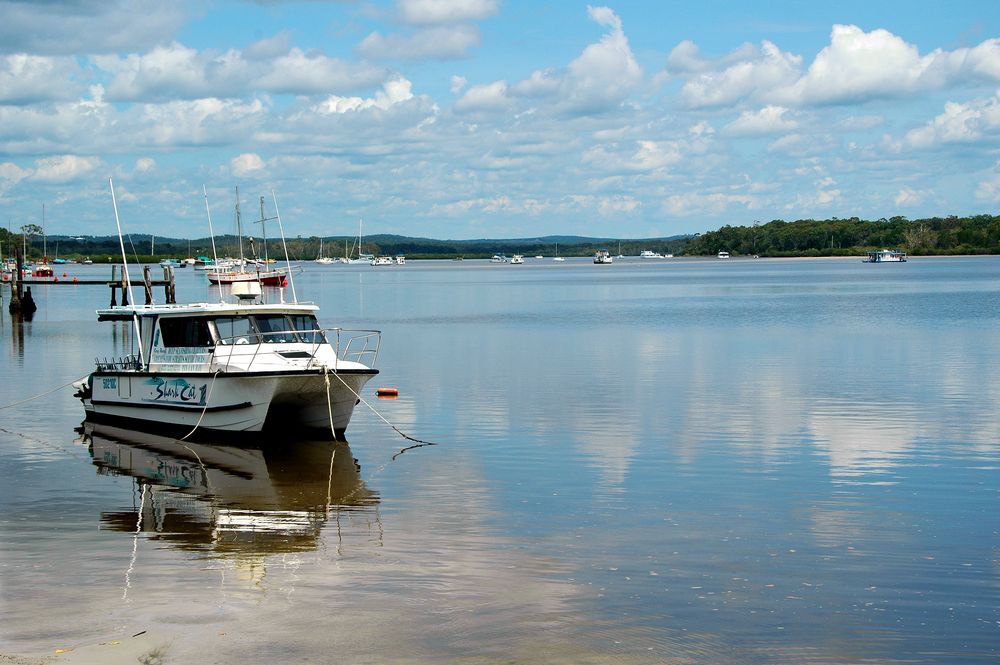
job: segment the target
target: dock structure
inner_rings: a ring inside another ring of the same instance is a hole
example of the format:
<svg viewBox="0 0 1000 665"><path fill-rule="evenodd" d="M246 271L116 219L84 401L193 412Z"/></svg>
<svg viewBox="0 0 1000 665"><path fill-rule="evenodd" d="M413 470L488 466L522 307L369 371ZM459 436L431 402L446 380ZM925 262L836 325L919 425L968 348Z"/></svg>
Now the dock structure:
<svg viewBox="0 0 1000 665"><path fill-rule="evenodd" d="M5 273L4 281L10 284L12 292L11 306L23 300L23 286L32 285L44 285L48 286L63 285L94 285L110 287L111 291L110 305L113 307L119 304L119 291L121 292L120 305L129 305L129 287L141 287L145 297L145 305L153 304L153 288L162 287L164 291L164 301L167 305L176 303L176 287L174 266L163 266L163 279L151 279L151 265L143 266L142 278L138 279L130 275L127 284L125 277L126 273L121 265L112 265L111 279L73 277L69 278L24 276L19 270L12 273L9 279Z"/></svg>

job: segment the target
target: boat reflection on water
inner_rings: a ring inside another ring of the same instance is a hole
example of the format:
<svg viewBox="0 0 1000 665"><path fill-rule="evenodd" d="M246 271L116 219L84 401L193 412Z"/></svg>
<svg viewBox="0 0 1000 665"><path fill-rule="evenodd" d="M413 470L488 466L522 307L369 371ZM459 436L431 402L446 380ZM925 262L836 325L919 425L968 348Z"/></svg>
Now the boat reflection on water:
<svg viewBox="0 0 1000 665"><path fill-rule="evenodd" d="M87 444L99 475L131 475L135 483L132 508L101 513L101 528L122 532L141 533L150 539L165 541L177 547L217 555L259 556L316 549L324 525L335 515L339 527L342 513L363 512L366 523L377 508L378 498L361 480L359 467L346 441L296 441L290 445L248 448L189 442L85 421L80 441Z"/></svg>

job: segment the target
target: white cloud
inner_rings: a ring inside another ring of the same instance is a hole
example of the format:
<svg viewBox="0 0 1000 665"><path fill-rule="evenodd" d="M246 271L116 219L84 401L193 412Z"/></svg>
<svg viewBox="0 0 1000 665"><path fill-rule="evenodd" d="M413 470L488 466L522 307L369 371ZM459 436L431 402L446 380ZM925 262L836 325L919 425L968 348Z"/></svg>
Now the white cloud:
<svg viewBox="0 0 1000 665"><path fill-rule="evenodd" d="M718 215L723 213L735 205L750 210L758 208L759 203L756 197L744 194L708 193L689 192L684 194L671 195L663 201L663 209L668 214L678 216L688 216L702 214Z"/></svg>
<svg viewBox="0 0 1000 665"><path fill-rule="evenodd" d="M834 25L829 44L822 49L803 74L802 57L781 51L775 44L765 40L759 50L745 45L725 57L714 61L700 57L697 45L689 41L678 43L668 58L666 71L682 75L694 75L682 86L682 97L691 108L722 106L746 99L787 106L842 104L913 95L921 92L975 83L1000 83L1000 39L989 39L974 47L946 51L939 49L921 57L918 48L883 28L867 32L854 25Z"/></svg>
<svg viewBox="0 0 1000 665"><path fill-rule="evenodd" d="M454 105L455 112L462 113L505 110L510 107L511 101L507 94L508 87L505 81L498 81L488 84L478 85L470 87Z"/></svg>
<svg viewBox="0 0 1000 665"><path fill-rule="evenodd" d="M971 49L960 49L950 52L936 50L922 57L916 47L882 28L867 33L854 25L835 25L832 30L830 44L820 52L803 77L785 89L776 91L776 97L789 103L814 104L844 103L906 95L960 84L970 79L1000 81L1000 40L991 39Z"/></svg>
<svg viewBox="0 0 1000 665"><path fill-rule="evenodd" d="M1000 92L995 97L972 101L966 104L951 102L945 104L944 112L922 127L911 130L904 137L902 142L904 147L916 149L926 149L948 144L963 143L967 144L982 141L986 136L1000 132Z"/></svg>
<svg viewBox="0 0 1000 665"><path fill-rule="evenodd" d="M723 132L731 136L747 136L762 135L786 132L793 130L798 126L797 122L787 117L789 110L785 107L769 105L757 111L745 111L735 120L723 128Z"/></svg>
<svg viewBox="0 0 1000 665"><path fill-rule="evenodd" d="M156 105L148 104L135 107L128 120L143 129L135 133L136 139L141 138L141 145L174 146L206 145L245 140L266 118L268 110L258 99L245 103L239 101L208 98L190 101L180 101Z"/></svg>
<svg viewBox="0 0 1000 665"><path fill-rule="evenodd" d="M400 77L384 82L382 91L377 92L375 96L370 98L330 96L314 108L316 112L324 114L339 113L375 108L385 110L396 104L409 100L413 98L411 82L404 78Z"/></svg>
<svg viewBox="0 0 1000 665"><path fill-rule="evenodd" d="M15 184L31 175L31 171L22 168L11 162L0 163L0 179L9 184Z"/></svg>
<svg viewBox="0 0 1000 665"><path fill-rule="evenodd" d="M150 172L155 170L156 166L155 160L148 158L141 158L136 161L135 169L137 172L144 173Z"/></svg>
<svg viewBox="0 0 1000 665"><path fill-rule="evenodd" d="M499 10L500 0L397 0L397 13L400 20L411 25L430 25L454 23L481 20L494 16Z"/></svg>
<svg viewBox="0 0 1000 665"><path fill-rule="evenodd" d="M457 25L422 30L411 35L391 34L384 36L377 32L370 33L357 47L358 53L367 58L375 60L397 59L408 60L447 59L464 57L470 49L479 46L481 42L479 30L475 25Z"/></svg>
<svg viewBox="0 0 1000 665"><path fill-rule="evenodd" d="M19 104L46 101L75 99L84 89L78 81L82 71L72 58L57 58L28 55L22 53L0 57L0 104Z"/></svg>
<svg viewBox="0 0 1000 665"><path fill-rule="evenodd" d="M102 165L101 159L94 157L82 157L75 155L62 155L38 160L32 178L49 182L64 183L73 181L94 171Z"/></svg>
<svg viewBox="0 0 1000 665"><path fill-rule="evenodd" d="M450 90L453 94L457 94L466 87L468 83L467 79L464 77L456 75L453 75L450 80Z"/></svg>
<svg viewBox="0 0 1000 665"><path fill-rule="evenodd" d="M924 200L926 192L920 192L904 186L897 194L894 199L894 203L898 207L915 206L921 204Z"/></svg>
<svg viewBox="0 0 1000 665"><path fill-rule="evenodd" d="M689 106L696 108L726 105L748 97L763 97L771 90L792 84L799 78L802 58L782 51L770 41L765 41L759 51L754 50L752 57L743 57L720 72L704 73L685 83L681 92L683 98Z"/></svg>
<svg viewBox="0 0 1000 665"><path fill-rule="evenodd" d="M280 57L272 62L270 71L255 81L255 85L271 93L312 94L332 93L370 87L378 84L387 78L387 73L384 69L361 63L353 63L329 57L321 53L307 52L294 47L288 54Z"/></svg>
<svg viewBox="0 0 1000 665"><path fill-rule="evenodd" d="M73 2L3 2L0 26L0 51L10 53L60 54L71 55L105 53L142 48L170 39L190 18L189 7L186 3L157 0L73 0Z"/></svg>
<svg viewBox="0 0 1000 665"><path fill-rule="evenodd" d="M518 82L512 88L512 92L519 95L527 97L536 97L549 96L558 92L562 84L562 80L556 70L551 69L534 71L529 78Z"/></svg>
<svg viewBox="0 0 1000 665"><path fill-rule="evenodd" d="M570 63L562 91L564 109L572 111L591 111L609 108L620 104L625 98L641 81L642 71L631 50L628 40L625 36L620 18L609 8L588 6L588 12L592 20L609 29L599 42L586 47L579 57Z"/></svg>
<svg viewBox="0 0 1000 665"><path fill-rule="evenodd" d="M1000 203L1000 161L995 164L995 174L979 183L976 192L975 196L977 200L984 201L988 203Z"/></svg>
<svg viewBox="0 0 1000 665"><path fill-rule="evenodd" d="M266 60L250 60L240 51L232 49L220 54L207 51L200 52L177 43L156 47L144 55L132 54L124 57L110 56L94 57L94 64L114 76L105 94L112 101L160 101L209 97L230 97L245 96L258 90L278 94L326 94L368 87L378 84L388 76L385 69L362 63L352 63L296 48Z"/></svg>
<svg viewBox="0 0 1000 665"><path fill-rule="evenodd" d="M601 170L613 172L647 172L665 168L681 162L684 156L684 148L681 143L672 141L637 140L634 144L634 150L617 150L618 144L600 145L590 149L583 155L583 161Z"/></svg>
<svg viewBox="0 0 1000 665"><path fill-rule="evenodd" d="M230 163L232 174L237 177L243 177L255 172L263 171L265 165L263 160L259 155L252 153L244 153L232 159Z"/></svg>
<svg viewBox="0 0 1000 665"><path fill-rule="evenodd" d="M724 68L735 63L752 60L757 56L757 50L752 44L746 43L725 56L714 60L703 58L700 53L699 47L691 40L683 40L672 50L667 59L667 71L671 74L684 74L697 73Z"/></svg>

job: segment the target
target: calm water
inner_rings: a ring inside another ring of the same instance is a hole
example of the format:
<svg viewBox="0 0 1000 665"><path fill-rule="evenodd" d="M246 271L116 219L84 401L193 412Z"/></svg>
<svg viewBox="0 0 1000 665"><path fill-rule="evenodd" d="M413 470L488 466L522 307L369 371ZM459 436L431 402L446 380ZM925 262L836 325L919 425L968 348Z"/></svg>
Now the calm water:
<svg viewBox="0 0 1000 665"><path fill-rule="evenodd" d="M409 444L361 404L342 444L276 441L264 451L178 444L114 429L79 432L83 410L67 388L0 412L0 654L41 654L150 632L163 642L168 662L521 663L994 663L1000 644L1000 258L916 259L902 265L865 265L856 260L619 261L609 266L531 260L524 266L412 261L404 267L308 266L296 283L299 297L320 303L322 324L382 329L381 374L369 387L371 405L405 433L440 444L396 454ZM39 310L32 323L14 326L4 308L0 326L0 407L50 390L88 373L95 355L111 355L129 334L120 324L97 324L93 311L109 299L99 287L35 287ZM208 290L201 272L178 271L181 300L204 300ZM399 400L375 400L376 386L398 386Z"/></svg>

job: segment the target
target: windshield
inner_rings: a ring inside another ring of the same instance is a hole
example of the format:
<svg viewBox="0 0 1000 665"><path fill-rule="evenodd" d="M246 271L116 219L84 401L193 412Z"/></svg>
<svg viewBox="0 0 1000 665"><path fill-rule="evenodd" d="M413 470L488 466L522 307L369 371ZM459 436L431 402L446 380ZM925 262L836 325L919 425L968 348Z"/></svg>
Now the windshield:
<svg viewBox="0 0 1000 665"><path fill-rule="evenodd" d="M232 344L288 343L298 342L312 344L325 343L325 337L313 315L264 314L249 316L218 317L213 320L218 334L219 344L225 345Z"/></svg>

